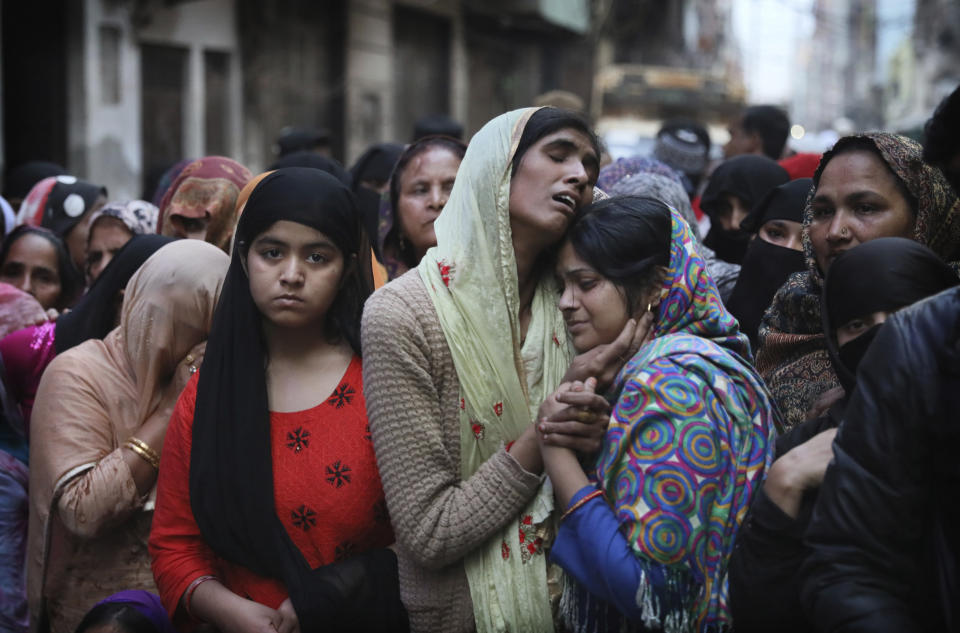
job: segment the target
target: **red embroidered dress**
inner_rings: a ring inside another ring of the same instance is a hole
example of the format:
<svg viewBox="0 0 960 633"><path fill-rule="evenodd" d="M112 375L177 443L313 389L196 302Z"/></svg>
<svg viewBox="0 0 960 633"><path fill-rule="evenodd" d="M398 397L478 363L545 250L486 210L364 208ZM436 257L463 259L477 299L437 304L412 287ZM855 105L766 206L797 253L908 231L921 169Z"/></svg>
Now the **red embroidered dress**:
<svg viewBox="0 0 960 633"><path fill-rule="evenodd" d="M302 412L270 414L275 504L277 513L286 530L312 568L331 563L359 552L388 545L394 541L369 432L362 386L362 366L360 358L355 356L335 390L322 404ZM203 540L191 509L189 494L189 468L197 376L193 377L180 397L166 435L157 487L157 503L149 542L155 579L164 604L172 616L176 611L181 597L194 579L211 574L236 593L276 609L289 593L280 581L256 575L251 571L218 558Z"/></svg>

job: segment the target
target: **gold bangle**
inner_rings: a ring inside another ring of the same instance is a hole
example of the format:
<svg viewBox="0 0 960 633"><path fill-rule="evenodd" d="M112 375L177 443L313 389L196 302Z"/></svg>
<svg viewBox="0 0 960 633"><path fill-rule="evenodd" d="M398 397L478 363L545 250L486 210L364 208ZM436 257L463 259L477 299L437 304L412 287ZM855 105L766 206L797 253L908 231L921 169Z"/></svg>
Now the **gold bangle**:
<svg viewBox="0 0 960 633"><path fill-rule="evenodd" d="M134 437L131 437L126 441L125 446L129 448L144 460L150 464L154 469L159 470L160 460L159 456L148 445Z"/></svg>
<svg viewBox="0 0 960 633"><path fill-rule="evenodd" d="M567 510L561 517L561 521L565 520L568 516L592 499L597 497L603 495L603 491L598 489L587 494Z"/></svg>
<svg viewBox="0 0 960 633"><path fill-rule="evenodd" d="M137 446L149 455L159 464L160 458L159 454L155 451L147 444L138 438L131 436L127 441Z"/></svg>

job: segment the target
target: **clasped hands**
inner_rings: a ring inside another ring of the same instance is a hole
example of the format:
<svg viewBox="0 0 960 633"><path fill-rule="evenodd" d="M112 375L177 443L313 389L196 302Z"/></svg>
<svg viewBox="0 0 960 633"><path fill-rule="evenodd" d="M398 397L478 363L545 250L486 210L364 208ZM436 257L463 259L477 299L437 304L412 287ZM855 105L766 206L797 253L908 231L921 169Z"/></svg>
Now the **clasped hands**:
<svg viewBox="0 0 960 633"><path fill-rule="evenodd" d="M537 436L542 450L549 447L564 448L583 454L594 454L600 449L610 418L611 407L605 398L597 393L597 389L606 390L627 361L652 337L653 316L648 312L638 320L630 319L618 337L611 343L598 346L576 357L558 389L541 404L536 421Z"/></svg>

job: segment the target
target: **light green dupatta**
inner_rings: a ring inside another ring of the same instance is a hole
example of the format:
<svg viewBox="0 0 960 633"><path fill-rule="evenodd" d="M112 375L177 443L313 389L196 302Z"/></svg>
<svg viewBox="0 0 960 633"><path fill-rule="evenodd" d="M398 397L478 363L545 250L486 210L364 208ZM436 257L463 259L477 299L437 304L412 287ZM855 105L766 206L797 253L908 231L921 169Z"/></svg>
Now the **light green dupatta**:
<svg viewBox="0 0 960 633"><path fill-rule="evenodd" d="M518 280L510 226L509 201L512 159L526 122L536 109L511 111L492 120L472 138L449 199L435 226L438 245L427 252L418 269L432 300L453 358L461 389L460 436L462 478L469 478L492 455L517 438L534 420L540 403L558 387L572 357L561 313L557 307L553 276L547 273L537 286L526 341L520 344ZM545 484L519 516L511 518L500 532L464 558L478 632L523 631L549 632L553 630L542 537L553 507L552 488Z"/></svg>

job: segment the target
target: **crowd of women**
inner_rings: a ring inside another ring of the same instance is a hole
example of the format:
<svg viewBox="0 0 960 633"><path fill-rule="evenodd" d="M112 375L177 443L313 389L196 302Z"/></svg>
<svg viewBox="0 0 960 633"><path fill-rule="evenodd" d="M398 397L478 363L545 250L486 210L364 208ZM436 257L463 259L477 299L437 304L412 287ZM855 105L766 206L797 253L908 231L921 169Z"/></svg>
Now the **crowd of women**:
<svg viewBox="0 0 960 633"><path fill-rule="evenodd" d="M225 156L182 161L164 175L152 200L114 201L106 190L44 162L23 165L7 178L0 271L0 405L0 630L54 632L576 631L797 631L960 630L956 486L960 474L955 456L960 309L960 203L940 163L909 138L882 132L842 137L807 177L795 178L772 158L745 154L722 161L697 192L684 169L641 155L609 163L588 121L574 112L547 107L513 110L490 121L466 143L443 135L371 147L349 171L318 153L293 153L259 176ZM956 135L960 89L929 125L927 133Z"/></svg>

